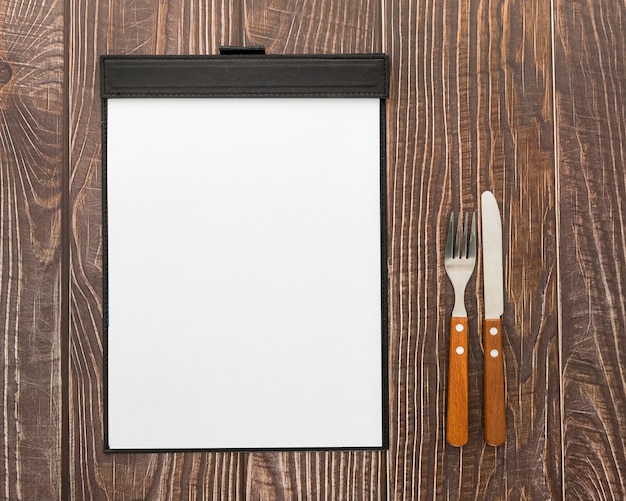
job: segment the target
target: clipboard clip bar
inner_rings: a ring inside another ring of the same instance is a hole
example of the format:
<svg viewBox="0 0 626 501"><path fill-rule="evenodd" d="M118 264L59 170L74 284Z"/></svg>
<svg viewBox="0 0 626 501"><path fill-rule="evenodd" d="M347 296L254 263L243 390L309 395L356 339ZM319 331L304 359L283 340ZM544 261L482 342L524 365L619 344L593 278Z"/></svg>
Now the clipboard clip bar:
<svg viewBox="0 0 626 501"><path fill-rule="evenodd" d="M261 45L254 45L252 46L220 46L219 51L220 55L266 55L265 46Z"/></svg>

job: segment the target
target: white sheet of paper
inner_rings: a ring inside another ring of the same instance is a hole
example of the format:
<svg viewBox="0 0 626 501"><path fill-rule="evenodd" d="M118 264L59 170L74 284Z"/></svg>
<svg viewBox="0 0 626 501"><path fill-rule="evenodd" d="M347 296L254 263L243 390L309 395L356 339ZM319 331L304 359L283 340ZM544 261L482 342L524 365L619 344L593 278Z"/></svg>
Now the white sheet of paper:
<svg viewBox="0 0 626 501"><path fill-rule="evenodd" d="M108 99L107 150L108 270L108 441L110 449L180 449L381 447L383 439L380 216L380 103L378 99L123 99Z"/></svg>

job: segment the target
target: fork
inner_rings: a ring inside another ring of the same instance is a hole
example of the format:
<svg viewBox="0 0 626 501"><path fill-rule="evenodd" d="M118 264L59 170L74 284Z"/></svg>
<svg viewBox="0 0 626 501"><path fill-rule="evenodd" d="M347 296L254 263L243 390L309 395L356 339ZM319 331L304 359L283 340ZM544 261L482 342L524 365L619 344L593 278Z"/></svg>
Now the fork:
<svg viewBox="0 0 626 501"><path fill-rule="evenodd" d="M455 233L454 212L450 217L444 261L446 272L455 292L455 301L449 324L450 341L449 356L447 413L446 440L453 446L463 446L468 440L468 322L464 299L466 286L474 270L476 258L476 213L473 213L470 229L469 224L469 214L466 214L464 224L462 212L459 216L458 223Z"/></svg>

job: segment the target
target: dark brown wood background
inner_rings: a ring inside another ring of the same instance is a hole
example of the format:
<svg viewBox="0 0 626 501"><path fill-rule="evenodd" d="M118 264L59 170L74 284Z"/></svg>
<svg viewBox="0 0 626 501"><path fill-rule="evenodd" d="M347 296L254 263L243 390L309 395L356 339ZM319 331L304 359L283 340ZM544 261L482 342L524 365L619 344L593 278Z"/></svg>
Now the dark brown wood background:
<svg viewBox="0 0 626 501"><path fill-rule="evenodd" d="M626 499L626 122L626 5L623 0L348 0L4 0L0 5L0 369L1 393L0 500L68 500L256 500L577 499ZM390 293L390 448L388 452L131 454L104 455L102 437L102 275L100 110L97 61L100 54L212 54L222 45L263 44L269 53L384 52L391 56L391 94L388 104L388 206ZM481 267L469 284L470 344L470 444L459 450L445 443L447 320L454 299L442 264L445 226L451 210L476 208L482 190L493 190L501 206L504 223L506 302L504 318L509 427L505 447L486 447L482 439Z"/></svg>

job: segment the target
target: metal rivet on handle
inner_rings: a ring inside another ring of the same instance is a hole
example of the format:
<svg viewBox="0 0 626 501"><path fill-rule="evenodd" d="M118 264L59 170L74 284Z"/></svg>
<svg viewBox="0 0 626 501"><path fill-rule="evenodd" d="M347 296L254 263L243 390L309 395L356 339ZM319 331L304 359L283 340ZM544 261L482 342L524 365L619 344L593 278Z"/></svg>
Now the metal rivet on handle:
<svg viewBox="0 0 626 501"><path fill-rule="evenodd" d="M461 332L465 329L464 328L463 324L459 323L457 324L456 324L455 328L457 332Z"/></svg>
<svg viewBox="0 0 626 501"><path fill-rule="evenodd" d="M463 355L465 350L464 349L462 346L458 346L455 351L459 355Z"/></svg>
<svg viewBox="0 0 626 501"><path fill-rule="evenodd" d="M493 358L494 358L498 357L499 353L498 350L494 349L493 348L490 352L490 356Z"/></svg>
<svg viewBox="0 0 626 501"><path fill-rule="evenodd" d="M490 334L494 336L498 334L498 329L495 327L491 327L489 331Z"/></svg>

